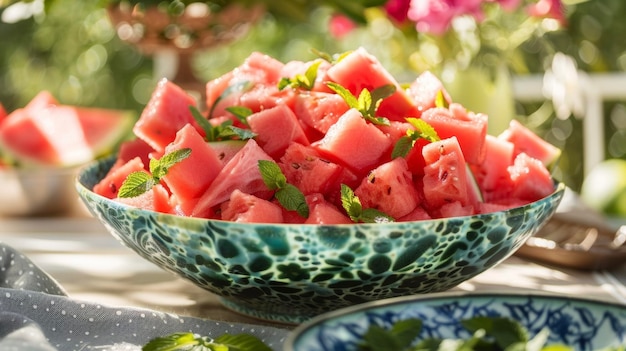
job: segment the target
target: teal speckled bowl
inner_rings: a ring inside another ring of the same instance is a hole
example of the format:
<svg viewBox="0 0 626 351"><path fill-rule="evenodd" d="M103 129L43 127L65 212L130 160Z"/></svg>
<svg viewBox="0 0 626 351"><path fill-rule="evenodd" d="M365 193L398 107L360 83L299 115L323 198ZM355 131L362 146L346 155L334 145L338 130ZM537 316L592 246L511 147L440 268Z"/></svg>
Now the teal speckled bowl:
<svg viewBox="0 0 626 351"><path fill-rule="evenodd" d="M258 318L287 323L300 323L322 313L357 304L385 298L445 291L496 265L511 255L552 216L564 193L564 184L556 183L554 193L543 199L525 206L501 212L473 216L412 222L379 224L327 225L249 224L184 217L153 212L127 206L95 194L90 190L106 174L114 159L106 159L82 168L77 178L77 191L87 207L117 239L147 260L219 296L228 308Z"/></svg>

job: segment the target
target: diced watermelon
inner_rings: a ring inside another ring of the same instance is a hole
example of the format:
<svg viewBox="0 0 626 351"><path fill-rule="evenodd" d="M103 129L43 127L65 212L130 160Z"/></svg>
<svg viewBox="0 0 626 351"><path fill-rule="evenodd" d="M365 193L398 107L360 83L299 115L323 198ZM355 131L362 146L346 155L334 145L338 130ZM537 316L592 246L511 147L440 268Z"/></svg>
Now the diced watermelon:
<svg viewBox="0 0 626 351"><path fill-rule="evenodd" d="M316 193L326 194L330 190L336 180L342 172L342 167L335 163L322 159L319 154L314 148L296 143L292 143L285 152L283 156L278 163L288 182L298 188L306 195Z"/></svg>
<svg viewBox="0 0 626 351"><path fill-rule="evenodd" d="M283 222L282 210L281 207L268 200L262 199L253 195L247 194L237 189L232 192L229 200L221 206L222 219L227 221L253 223L279 223Z"/></svg>
<svg viewBox="0 0 626 351"><path fill-rule="evenodd" d="M0 126L0 148L10 157L22 165L32 164L37 165L67 166L81 164L92 160L97 157L112 151L122 138L126 136L134 120L132 114L127 111L123 111L93 108L85 108L66 105L45 105L41 93L31 107L14 110Z"/></svg>
<svg viewBox="0 0 626 351"><path fill-rule="evenodd" d="M8 114L3 104L1 102L0 105L0 125L8 115Z"/></svg>
<svg viewBox="0 0 626 351"><path fill-rule="evenodd" d="M410 221L414 221L427 220L432 218L429 213L425 210L423 206L419 205L412 211L408 214L402 217L396 219L396 221L401 222Z"/></svg>
<svg viewBox="0 0 626 351"><path fill-rule="evenodd" d="M497 137L510 142L515 146L514 153L515 156L523 152L530 156L539 160L547 167L550 167L557 162L561 154L561 150L541 138L536 134L516 120L511 120L509 127Z"/></svg>
<svg viewBox="0 0 626 351"><path fill-rule="evenodd" d="M231 193L236 189L266 199L270 197L274 192L269 191L263 180L258 167L258 160L273 160L270 156L266 154L253 139L249 139L244 147L225 165L206 191L200 198L191 215L195 217L212 217L214 208L230 198Z"/></svg>
<svg viewBox="0 0 626 351"><path fill-rule="evenodd" d="M379 159L389 151L391 146L391 142L389 136L382 132L375 126L366 122L359 111L355 109L350 109L340 117L336 124L332 125L324 138L312 144L323 156L338 160L349 167L356 172L361 174L365 173L375 166Z"/></svg>
<svg viewBox="0 0 626 351"><path fill-rule="evenodd" d="M190 148L191 152L187 158L173 165L162 179L172 194L176 195L177 203L180 212L184 214L191 214L198 200L217 176L223 167L222 162L216 152L205 142L203 138L192 125L188 124L180 130L178 132L175 140L165 148L165 155L179 149Z"/></svg>
<svg viewBox="0 0 626 351"><path fill-rule="evenodd" d="M119 190L128 175L134 172L147 172L143 163L140 157L135 157L122 165L114 169L110 169L106 176L98 183L94 186L93 190L95 193L108 198L113 199L117 198Z"/></svg>
<svg viewBox="0 0 626 351"><path fill-rule="evenodd" d="M147 105L142 112L140 117L133 129L136 136L144 140L157 151L163 151L167 145L175 139L177 131L188 124L192 124L199 132L203 133L202 129L196 123L189 106L196 106L196 100L180 87L174 83L166 79L160 80L151 97Z"/></svg>
<svg viewBox="0 0 626 351"><path fill-rule="evenodd" d="M511 197L530 202L541 199L552 193L554 189L554 185L549 172L541 161L530 156L522 152L516 156L512 166L508 167L513 185Z"/></svg>
<svg viewBox="0 0 626 351"><path fill-rule="evenodd" d="M35 111L57 105L59 105L59 101L48 91L44 90L39 92L36 96L32 98L29 102L24 108L28 110Z"/></svg>
<svg viewBox="0 0 626 351"><path fill-rule="evenodd" d="M116 198L115 201L132 206L144 209L146 210L164 213L173 213L173 210L170 204L170 195L166 188L162 184L157 184L146 192L136 197L128 198Z"/></svg>
<svg viewBox="0 0 626 351"><path fill-rule="evenodd" d="M280 158L289 145L293 142L308 145L309 143L295 115L290 108L284 105L278 105L278 106L263 110L248 116L247 120L251 130L257 134L256 140L266 153L275 158Z"/></svg>
<svg viewBox="0 0 626 351"><path fill-rule="evenodd" d="M487 116L484 114L469 112L459 104L452 103L449 108L438 107L429 109L423 112L421 118L433 127L441 139L445 139L454 136L456 137L461 147L466 161L472 164L483 162L484 154L484 143L487 133Z"/></svg>
<svg viewBox="0 0 626 351"><path fill-rule="evenodd" d="M391 96L383 100L378 109L378 115L392 120L403 121L407 117L418 117L420 114L413 100L408 96L406 92L395 79L384 67L377 58L370 54L364 48L359 48L347 55L328 69L327 74L328 79L339 84L350 91L353 95L358 96L363 89L371 91L376 88L387 85L392 85L396 87L395 93Z"/></svg>
<svg viewBox="0 0 626 351"><path fill-rule="evenodd" d="M303 123L321 133L321 136L328 131L331 125L335 124L340 117L350 108L345 101L340 95L332 93L316 92L305 92L297 95L294 107L294 112Z"/></svg>
<svg viewBox="0 0 626 351"><path fill-rule="evenodd" d="M309 217L305 220L304 224L349 224L353 223L349 217L339 210L332 204L326 200L322 194L310 194L305 198L309 207Z"/></svg>
<svg viewBox="0 0 626 351"><path fill-rule="evenodd" d="M361 183L354 191L355 195L359 198L364 208L374 208L379 210L394 218L399 218L407 215L413 211L420 203L420 199L414 184L405 159L403 158L397 158L389 162L382 164L373 170L363 179Z"/></svg>
<svg viewBox="0 0 626 351"><path fill-rule="evenodd" d="M418 110L422 112L430 108L436 107L437 96L441 93L446 103L448 104L452 103L452 99L444 87L443 83L430 71L425 71L418 76L411 84L406 93L412 98L416 105Z"/></svg>
<svg viewBox="0 0 626 351"><path fill-rule="evenodd" d="M224 164L228 163L234 156L238 152L246 145L246 141L242 140L225 140L223 141L216 141L208 143L210 147L214 150L220 160Z"/></svg>
<svg viewBox="0 0 626 351"><path fill-rule="evenodd" d="M311 65L318 63L317 76L311 92L331 92L331 89L325 84L326 80L326 74L328 70L332 66L329 61L322 59L317 59L306 62L296 60L285 63L281 71L281 77L288 78L293 78L299 75L305 75L306 72Z"/></svg>
<svg viewBox="0 0 626 351"><path fill-rule="evenodd" d="M442 218L447 218L473 215L475 210L472 205L464 205L459 201L452 201L454 202L447 203L443 205L438 209L436 211L437 217Z"/></svg>
<svg viewBox="0 0 626 351"><path fill-rule="evenodd" d="M136 157L140 157L147 171L149 170L149 165L150 159L149 155L155 151L151 146L141 139L136 138L131 140L127 140L121 143L118 150L116 162L114 164L110 169L114 169L124 164L132 159Z"/></svg>
<svg viewBox="0 0 626 351"><path fill-rule="evenodd" d="M512 165L514 158L513 152L515 146L510 142L500 138L487 134L485 144L485 156L482 163L470 165L480 189L481 188L484 199L488 202L508 197L513 186L508 169Z"/></svg>
<svg viewBox="0 0 626 351"><path fill-rule="evenodd" d="M471 187L468 187L467 180L465 157L455 136L425 145L423 149L423 154L426 165L424 170L423 185L423 192L428 211L430 211L441 208L443 205L457 201L463 206L473 206L468 195L468 191L472 191Z"/></svg>

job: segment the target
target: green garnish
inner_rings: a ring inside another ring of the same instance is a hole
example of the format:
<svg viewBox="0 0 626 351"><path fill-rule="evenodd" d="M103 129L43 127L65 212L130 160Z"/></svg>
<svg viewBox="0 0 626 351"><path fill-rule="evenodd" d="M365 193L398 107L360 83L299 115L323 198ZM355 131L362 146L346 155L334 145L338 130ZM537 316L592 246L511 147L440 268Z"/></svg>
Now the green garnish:
<svg viewBox="0 0 626 351"><path fill-rule="evenodd" d="M224 334L214 339L198 336L191 333L175 333L170 335L153 339L142 347L142 351L184 351L182 350L195 351L272 351L272 349L255 336L248 334Z"/></svg>
<svg viewBox="0 0 626 351"><path fill-rule="evenodd" d="M439 141L440 139L434 128L429 124L421 119L410 117L405 120L412 125L416 129L411 129L407 130L406 135L400 138L395 145L392 154L392 158L402 157L406 157L413 146L418 139L425 139L431 142Z"/></svg>
<svg viewBox="0 0 626 351"><path fill-rule="evenodd" d="M250 108L243 106L231 106L226 108L226 110L235 116L239 122L246 126L249 126L247 119L247 117L251 115L253 112Z"/></svg>
<svg viewBox="0 0 626 351"><path fill-rule="evenodd" d="M300 88L306 90L312 90L315 84L317 76L318 69L322 61L316 61L309 66L304 74L297 74L292 78L288 78L286 77L281 79L278 84L278 89L281 90L285 89L287 87L291 87L295 89Z"/></svg>
<svg viewBox="0 0 626 351"><path fill-rule="evenodd" d="M341 184L341 198L342 206L352 221L358 223L358 222L369 223L382 223L395 221L395 219L381 211L371 208L363 209L360 199L356 196L351 188L345 184Z"/></svg>
<svg viewBox="0 0 626 351"><path fill-rule="evenodd" d="M195 120L205 133L205 140L210 142L215 141L234 140L245 140L254 138L257 135L250 130L233 126L233 120L227 120L216 126L212 125L194 106L189 106L190 109ZM247 124L245 118L252 113L248 108L239 106L234 107L229 107L227 110L235 115L242 123Z"/></svg>
<svg viewBox="0 0 626 351"><path fill-rule="evenodd" d="M240 81L228 86L220 95L215 101L212 105L209 111L208 116L209 119L213 117L214 110L220 101L232 94L238 92L244 92L249 90L255 85L251 81L243 80L245 81Z"/></svg>
<svg viewBox="0 0 626 351"><path fill-rule="evenodd" d="M149 166L150 172L137 171L129 174L122 184L117 195L121 198L127 198L136 197L143 194L159 183L162 177L166 175L171 167L190 156L192 150L189 148L184 148L182 149L176 150L164 155L161 159L151 159Z"/></svg>
<svg viewBox="0 0 626 351"><path fill-rule="evenodd" d="M384 117L379 117L375 115L383 99L392 95L396 89L394 85L386 85L373 89L371 92L366 89L362 89L358 97L354 96L349 90L334 82L326 82L327 86L334 91L344 99L350 108L354 108L358 110L367 121L377 125L391 125L388 119Z"/></svg>
<svg viewBox="0 0 626 351"><path fill-rule="evenodd" d="M309 208L304 195L296 186L288 183L286 178L279 166L274 161L264 160L259 160L258 163L259 170L266 186L271 190L275 190L275 197L284 208L290 211L295 211L301 216L308 219L309 213Z"/></svg>
<svg viewBox="0 0 626 351"><path fill-rule="evenodd" d="M439 90L437 93L435 100L435 106L438 107L447 108L449 107L449 103L448 102L445 98L442 90Z"/></svg>
<svg viewBox="0 0 626 351"><path fill-rule="evenodd" d="M352 50L344 52L344 53L332 55L328 53L313 48L312 47L311 52L320 58L332 64L336 64L337 63L352 52Z"/></svg>
<svg viewBox="0 0 626 351"><path fill-rule="evenodd" d="M475 317L461 321L461 325L473 335L466 339L443 339L435 337L429 337L419 340L417 339L421 331L422 323L419 319L411 319L395 322L389 330L379 326L373 325L369 327L358 347L358 351L490 351L516 350L533 351L547 350L547 348L554 348L556 345L545 346L548 336L548 330L542 330L531 339L528 333L519 322L505 317ZM571 350L571 348L564 348L563 350Z"/></svg>

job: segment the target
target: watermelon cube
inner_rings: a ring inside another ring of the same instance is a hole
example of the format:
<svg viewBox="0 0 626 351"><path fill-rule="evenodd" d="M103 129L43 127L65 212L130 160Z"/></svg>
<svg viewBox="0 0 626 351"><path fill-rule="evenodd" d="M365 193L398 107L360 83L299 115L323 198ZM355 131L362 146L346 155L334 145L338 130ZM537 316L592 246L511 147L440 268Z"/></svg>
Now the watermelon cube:
<svg viewBox="0 0 626 351"><path fill-rule="evenodd" d="M541 138L536 134L516 120L511 120L509 127L498 136L499 138L513 143L514 147L514 155L516 156L522 152L541 161L546 167L550 167L557 162L561 154L561 150Z"/></svg>
<svg viewBox="0 0 626 351"><path fill-rule="evenodd" d="M198 131L202 132L202 130L195 121L189 106L196 106L196 100L176 84L166 79L161 79L154 91L148 103L142 112L139 119L133 128L135 135L145 141L157 151L163 151L167 145L175 139L177 132L187 124L192 124Z"/></svg>
<svg viewBox="0 0 626 351"><path fill-rule="evenodd" d="M117 198L119 190L128 175L134 172L146 172L147 174L146 168L140 157L135 157L127 162L109 170L106 176L98 183L94 186L93 191L95 193L108 198L113 199Z"/></svg>
<svg viewBox="0 0 626 351"><path fill-rule="evenodd" d="M169 189L176 197L179 210L182 214L190 214L195 206L199 198L206 190L217 176L223 167L222 161L214 150L197 131L192 125L188 124L177 133L176 139L165 148L165 154L178 150L186 148L191 148L191 153L187 158L173 165L162 179Z"/></svg>
<svg viewBox="0 0 626 351"><path fill-rule="evenodd" d="M347 166L356 172L362 174L366 173L375 166L382 156L390 152L391 145L391 141L388 135L384 133L374 125L366 122L359 111L355 109L350 109L340 117L338 121L330 128L325 136L320 140L312 144L323 156L338 161Z"/></svg>
<svg viewBox="0 0 626 351"><path fill-rule="evenodd" d="M311 194L305 197L309 208L309 217L303 222L306 224L349 224L353 223L349 217L332 204L326 200L322 194Z"/></svg>
<svg viewBox="0 0 626 351"><path fill-rule="evenodd" d="M247 120L251 130L257 135L255 139L262 148L272 157L276 159L280 158L284 152L291 143L296 142L307 146L309 142L296 116L290 108L284 105L279 105L274 107L266 109L248 116Z"/></svg>
<svg viewBox="0 0 626 351"><path fill-rule="evenodd" d="M441 139L445 139L454 136L456 137L461 147L466 161L472 164L483 162L484 154L484 144L487 133L487 116L479 113L468 112L465 108L458 104L454 103L448 108L441 107L428 109L422 113L421 118L433 127Z"/></svg>
<svg viewBox="0 0 626 351"><path fill-rule="evenodd" d="M485 144L485 156L482 163L470 165L479 187L481 188L485 201L489 202L508 197L513 186L508 168L512 165L514 158L514 145L509 141L487 134Z"/></svg>
<svg viewBox="0 0 626 351"><path fill-rule="evenodd" d="M514 198L530 202L544 198L553 192L554 186L551 176L549 172L541 161L530 156L522 152L516 156L512 166L509 167L513 187L511 195Z"/></svg>
<svg viewBox="0 0 626 351"><path fill-rule="evenodd" d="M407 117L419 117L419 112L416 105L412 99L395 79L385 68L376 57L370 54L363 48L358 48L342 58L342 59L327 70L327 79L339 84L350 91L353 95L358 96L363 89L370 91L386 85L392 85L396 87L395 93L389 97L383 100L378 109L378 115L392 120L403 121Z"/></svg>
<svg viewBox="0 0 626 351"><path fill-rule="evenodd" d="M258 167L258 160L273 160L253 139L249 139L246 144L221 170L211 184L201 196L193 210L190 216L208 218L214 215L215 207L220 205L229 199L232 192L237 189L243 192L257 196L268 200L274 193L267 188L264 182Z"/></svg>
<svg viewBox="0 0 626 351"><path fill-rule="evenodd" d="M282 210L280 206L270 201L243 192L239 190L235 189L232 193L229 200L223 203L221 207L221 211L222 219L227 221L253 223L279 223L283 222Z"/></svg>
<svg viewBox="0 0 626 351"><path fill-rule="evenodd" d="M420 203L420 199L412 179L412 175L404 158L397 158L375 168L363 179L361 183L354 191L355 195L359 198L364 208L375 208L394 218L399 218L407 215L413 211Z"/></svg>
<svg viewBox="0 0 626 351"><path fill-rule="evenodd" d="M320 193L324 194L331 190L335 182L341 174L343 167L335 163L322 159L319 154L314 148L297 143L292 143L287 149L278 163L283 173L287 179L287 182L299 188L302 193L306 195L316 193Z"/></svg>
<svg viewBox="0 0 626 351"><path fill-rule="evenodd" d="M423 112L428 109L436 107L436 102L439 94L441 93L445 101L449 104L453 101L444 87L443 83L430 71L425 71L418 76L411 84L406 93L412 98L416 105L418 110Z"/></svg>
<svg viewBox="0 0 626 351"><path fill-rule="evenodd" d="M424 169L423 186L423 192L427 210L432 214L444 205L457 201L463 206L473 205L470 199L475 197L468 196L468 191L472 190L467 184L468 179L465 160L462 150L456 137L452 137L431 143L423 147L422 151L426 165Z"/></svg>
<svg viewBox="0 0 626 351"><path fill-rule="evenodd" d="M332 125L336 123L340 116L344 114L349 108L344 99L339 94L320 92L309 92L298 94L295 98L294 111L303 124L320 132L322 136L327 132Z"/></svg>
<svg viewBox="0 0 626 351"><path fill-rule="evenodd" d="M138 196L130 198L115 198L116 201L127 205L140 208L145 210L158 212L171 214L175 212L170 204L170 195L166 188L162 184L157 184L146 192Z"/></svg>

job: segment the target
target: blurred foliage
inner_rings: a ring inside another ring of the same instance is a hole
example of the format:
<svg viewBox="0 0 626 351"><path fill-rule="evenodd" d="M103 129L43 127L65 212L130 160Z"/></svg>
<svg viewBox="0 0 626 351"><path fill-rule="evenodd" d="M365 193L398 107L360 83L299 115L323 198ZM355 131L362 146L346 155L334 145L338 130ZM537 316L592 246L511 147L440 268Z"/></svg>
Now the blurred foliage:
<svg viewBox="0 0 626 351"><path fill-rule="evenodd" d="M135 48L119 39L104 10L94 1L55 0L46 15L38 13L31 17L14 23L0 23L0 101L8 111L24 105L41 90L49 90L63 103L79 105L141 110L147 101L158 78L153 76L153 60L140 54ZM379 58L391 72L402 80L410 79L415 73L406 67L402 58L415 50L415 43L382 22L377 22L346 40L337 41L328 33L327 23L330 13L329 8L319 7L308 14L308 19L291 22L278 21L269 14L256 24L251 32L238 42L199 53L194 59L193 66L199 79L205 81L217 77L235 67L253 51L261 51L281 60L308 60L314 57L311 48L331 53L340 52L362 45ZM549 47L536 41L524 44L525 57L530 73L543 73L555 51L561 51L575 58L579 68L588 72L607 72L626 71L626 42L621 36L626 30L626 3L622 0L592 0L569 7L567 29L548 34ZM579 189L583 179L582 150L582 121L572 118L565 120L555 119L549 103L518 104L519 118L546 139L565 150L561 165L561 178L574 189ZM626 158L626 101L606 101L606 156L614 158Z"/></svg>

